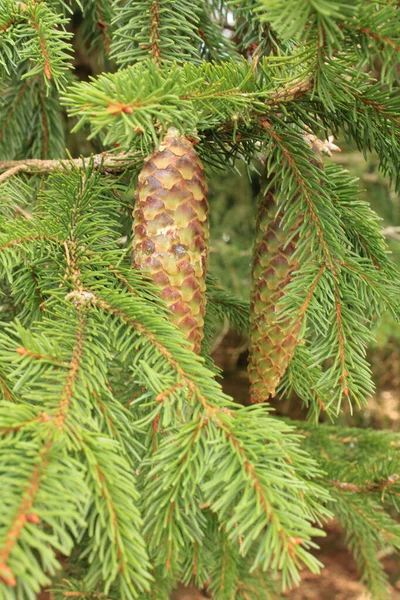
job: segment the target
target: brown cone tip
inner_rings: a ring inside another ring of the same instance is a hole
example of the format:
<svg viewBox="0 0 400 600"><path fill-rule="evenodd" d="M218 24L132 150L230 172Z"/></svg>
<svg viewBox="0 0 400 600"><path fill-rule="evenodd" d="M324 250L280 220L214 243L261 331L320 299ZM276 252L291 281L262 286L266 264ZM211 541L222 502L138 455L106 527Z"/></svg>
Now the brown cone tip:
<svg viewBox="0 0 400 600"><path fill-rule="evenodd" d="M169 129L158 150L146 160L138 180L137 200L134 212L133 239L133 263L135 267L148 273L172 312L174 323L182 330L194 351L199 353L203 336L204 319L206 300L205 292L206 286L205 282L209 233L208 228L208 215L207 186L203 166L191 142L173 129Z"/></svg>

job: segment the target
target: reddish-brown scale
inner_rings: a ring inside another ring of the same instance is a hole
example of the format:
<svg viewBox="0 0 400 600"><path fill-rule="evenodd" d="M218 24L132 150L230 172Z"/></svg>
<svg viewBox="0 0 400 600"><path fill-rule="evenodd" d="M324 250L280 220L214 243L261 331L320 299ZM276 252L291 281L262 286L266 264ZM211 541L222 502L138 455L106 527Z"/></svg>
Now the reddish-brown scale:
<svg viewBox="0 0 400 600"><path fill-rule="evenodd" d="M207 260L208 236L208 215L207 186L203 167L191 142L174 130L170 128L159 149L147 159L139 176L136 206L134 212L133 241L133 263L135 267L148 272L173 314L173 321L182 330L194 351L199 353L203 335L204 319L206 299L205 294L205 280Z"/></svg>
<svg viewBox="0 0 400 600"><path fill-rule="evenodd" d="M251 324L248 371L251 384L251 402L262 402L273 396L278 385L294 354L300 330L300 321L289 318L282 320L279 313L279 304L285 293L285 289L297 267L297 262L294 253L296 246L296 238L284 246L290 234L282 229L282 213L278 211L276 199L270 190L261 200L258 213L256 237L253 253L250 319Z"/></svg>

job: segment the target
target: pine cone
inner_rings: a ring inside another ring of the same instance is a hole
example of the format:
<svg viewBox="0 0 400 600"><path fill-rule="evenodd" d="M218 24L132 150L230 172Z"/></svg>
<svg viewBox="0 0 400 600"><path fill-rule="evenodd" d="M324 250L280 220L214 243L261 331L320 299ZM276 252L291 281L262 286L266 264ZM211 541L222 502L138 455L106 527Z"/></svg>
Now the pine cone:
<svg viewBox="0 0 400 600"><path fill-rule="evenodd" d="M291 279L292 274L297 267L297 262L293 255L298 239L294 238L285 246L290 233L283 231L281 224L282 218L272 191L268 191L261 200L258 213L255 246L253 252L250 320L249 375L251 386L251 402L263 402L273 395L294 353L300 329L300 322L288 318L280 321L278 305L285 293L285 289Z"/></svg>
<svg viewBox="0 0 400 600"><path fill-rule="evenodd" d="M194 351L199 353L203 334L204 318L206 301L205 292L206 287L205 280L207 260L208 236L208 215L207 186L203 167L198 156L191 143L174 129L169 129L159 149L147 159L139 176L139 180L136 205L134 212L133 245L133 263L139 269L148 272L173 314L173 321L182 330Z"/></svg>

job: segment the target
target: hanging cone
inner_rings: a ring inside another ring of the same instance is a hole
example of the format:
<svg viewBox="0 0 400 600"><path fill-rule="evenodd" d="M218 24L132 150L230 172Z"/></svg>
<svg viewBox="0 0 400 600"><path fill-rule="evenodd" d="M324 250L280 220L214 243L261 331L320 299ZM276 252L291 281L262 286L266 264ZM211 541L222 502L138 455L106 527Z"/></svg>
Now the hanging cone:
<svg viewBox="0 0 400 600"><path fill-rule="evenodd" d="M268 400L269 396L273 396L278 385L294 353L301 325L299 321L294 321L290 318L279 320L279 304L285 293L285 289L297 267L297 261L293 256L297 241L296 236L285 246L290 233L281 228L282 213L278 211L276 199L272 191L268 191L261 200L257 220L255 245L253 251L250 317L249 374L251 389L250 394L252 402L260 402Z"/></svg>
<svg viewBox="0 0 400 600"><path fill-rule="evenodd" d="M172 312L174 323L182 330L194 351L199 353L203 336L204 317L206 300L205 293L206 286L205 282L208 241L208 215L207 186L203 167L198 156L191 143L174 129L169 129L159 149L147 159L139 176L139 180L136 205L134 212L133 241L133 263L135 267L148 273Z"/></svg>

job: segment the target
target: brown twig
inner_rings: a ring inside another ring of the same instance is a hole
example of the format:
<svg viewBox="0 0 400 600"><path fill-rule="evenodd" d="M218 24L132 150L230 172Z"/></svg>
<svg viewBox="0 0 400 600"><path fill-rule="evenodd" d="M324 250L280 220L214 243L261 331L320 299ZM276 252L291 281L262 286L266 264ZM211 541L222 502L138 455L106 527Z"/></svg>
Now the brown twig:
<svg viewBox="0 0 400 600"><path fill-rule="evenodd" d="M268 106L272 106L280 104L283 102L287 102L292 101L300 97L308 92L312 90L313 86L312 80L299 80L294 83L291 86L279 88L268 97L265 102Z"/></svg>
<svg viewBox="0 0 400 600"><path fill-rule="evenodd" d="M29 480L28 481L17 512L5 536L4 543L0 551L0 579L10 587L15 587L17 583L14 573L8 565L9 558L15 546L19 541L22 532L28 522L39 524L40 520L38 516L34 511L35 503L46 468L50 460L49 454L52 447L52 441L43 444L39 454L40 460L36 462Z"/></svg>
<svg viewBox="0 0 400 600"><path fill-rule="evenodd" d="M14 209L16 215L18 214L22 216L24 219L29 220L33 220L33 215L19 206L18 205L14 205L13 209Z"/></svg>
<svg viewBox="0 0 400 600"><path fill-rule="evenodd" d="M38 159L16 160L8 160L0 161L0 184L18 173L23 172L31 175L40 174L50 174L62 169L69 170L78 168L85 169L92 163L95 170L100 170L105 173L118 173L130 168L138 163L140 159L140 153L127 154L123 153L114 155L114 154L101 153L90 157L84 157L73 159L60 159L46 160Z"/></svg>
<svg viewBox="0 0 400 600"><path fill-rule="evenodd" d="M28 170L28 167L24 164L14 164L16 165L12 167L7 170L0 175L0 184L4 183L6 180L13 176L19 174L17 173L23 172ZM19 162L17 161L7 161L10 162Z"/></svg>
<svg viewBox="0 0 400 600"><path fill-rule="evenodd" d="M150 46L152 58L157 65L160 65L161 62L160 57L161 52L159 35L160 37L160 8L158 0L153 0L151 7L151 27L150 31L151 47Z"/></svg>
<svg viewBox="0 0 400 600"><path fill-rule="evenodd" d="M87 168L91 160L95 169L107 173L121 172L132 167L132 164L140 162L141 156L139 152L131 153L109 154L104 152L90 157L84 157L64 160L60 159L46 160L42 159L10 160L0 161L0 184L15 175L22 172L32 175L53 173L60 169ZM266 106L274 106L297 99L308 92L312 89L312 82L308 80L306 81L299 81L288 87L279 88L265 100ZM128 113L134 111L131 106L113 103L109 108L118 113L123 112ZM223 95L229 95L235 93L233 89ZM189 98L194 96L183 96L181 99ZM265 122L260 123L265 129Z"/></svg>
<svg viewBox="0 0 400 600"><path fill-rule="evenodd" d="M95 7L98 17L97 23L97 27L103 40L104 46L104 50L107 55L110 51L110 36L107 22L101 8L100 4L97 0L95 3Z"/></svg>
<svg viewBox="0 0 400 600"><path fill-rule="evenodd" d="M393 474L380 482L373 482L375 483L367 482L366 484L361 486L353 483L346 482L342 482L338 480L332 482L335 487L343 491L349 491L355 493L360 493L377 492L385 489L392 486L397 483L400 478L400 474Z"/></svg>

